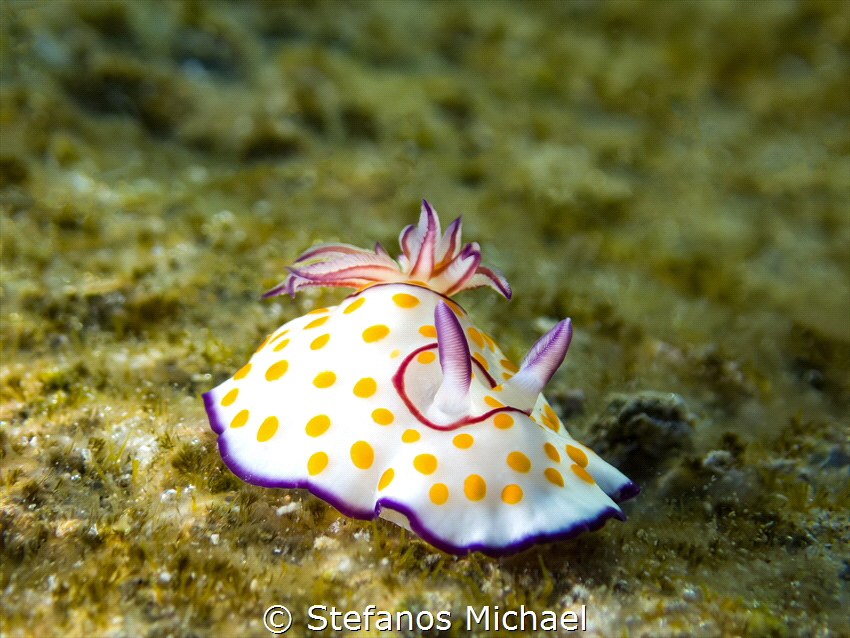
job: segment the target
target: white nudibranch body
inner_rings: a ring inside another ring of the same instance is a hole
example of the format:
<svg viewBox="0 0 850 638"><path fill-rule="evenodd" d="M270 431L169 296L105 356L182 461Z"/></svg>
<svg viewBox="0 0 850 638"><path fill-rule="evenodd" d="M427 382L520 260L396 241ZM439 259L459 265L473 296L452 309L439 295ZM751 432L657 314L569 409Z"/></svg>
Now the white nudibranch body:
<svg viewBox="0 0 850 638"><path fill-rule="evenodd" d="M425 201L419 225L406 227L399 238L404 253L396 264L378 244L374 252L342 244L327 244L310 249L299 258L285 281L267 294L294 293L304 286L327 285L359 288L338 306L316 310L291 321L272 333L237 374L203 396L224 462L242 480L266 487L304 487L349 516L369 520L379 515L410 528L434 546L453 554L476 550L492 555L512 554L536 542L555 540L600 527L609 517L624 518L617 503L637 495L638 487L569 434L540 391L563 360L571 337L570 320L560 322L536 343L519 367L510 362L490 336L475 328L465 311L447 295L487 284L509 298L511 290L499 271L481 266L478 244L460 245L460 218L441 237L438 217Z"/></svg>

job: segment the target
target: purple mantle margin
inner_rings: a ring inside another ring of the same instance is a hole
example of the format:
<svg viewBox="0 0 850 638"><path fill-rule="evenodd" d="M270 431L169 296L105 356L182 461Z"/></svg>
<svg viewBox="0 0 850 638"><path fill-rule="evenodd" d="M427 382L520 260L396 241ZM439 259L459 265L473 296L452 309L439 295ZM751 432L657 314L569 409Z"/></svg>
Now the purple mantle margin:
<svg viewBox="0 0 850 638"><path fill-rule="evenodd" d="M405 506L390 499L379 499L373 510L361 510L351 507L343 500L306 480L289 482L285 481L267 481L246 470L230 458L226 442L219 436L218 441L221 457L230 470L243 481L257 486L275 488L305 488L313 494L325 501L346 516L363 520L373 520L379 516L382 508L386 507L402 513L406 516L413 531L430 544L449 554L462 555L468 552L479 551L491 557L505 556L517 553L537 543L558 541L568 539L587 531L594 531L602 527L609 518L626 519L622 512L610 507L604 509L594 518L576 523L562 530L530 536L505 546L495 547L479 544L456 546L432 534L417 515ZM210 392L203 394L204 404L213 430L218 436L226 429L218 418ZM640 487L629 480L612 498L615 502L620 503L635 497L640 491Z"/></svg>

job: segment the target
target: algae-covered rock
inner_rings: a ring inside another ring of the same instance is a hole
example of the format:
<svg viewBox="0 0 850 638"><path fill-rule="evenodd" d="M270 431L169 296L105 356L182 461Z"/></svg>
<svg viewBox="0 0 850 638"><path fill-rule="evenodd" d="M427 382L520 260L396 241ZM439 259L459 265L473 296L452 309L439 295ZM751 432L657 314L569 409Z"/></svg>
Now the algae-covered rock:
<svg viewBox="0 0 850 638"><path fill-rule="evenodd" d="M285 604L295 616L291 635L305 635L311 605L362 612L369 606L414 618L450 611L450 635L493 635L493 610L586 611L587 632L596 635L850 635L847 504L850 500L850 214L850 3L836 0L694 2L434 1L200 2L196 0L4 1L0 5L0 633L4 636L262 635L264 609ZM511 303L473 290L456 298L514 362L556 322L571 316L574 334L566 362L550 383L553 406L576 436L641 484L642 493L624 507L627 521L505 559L446 555L392 523L354 521L300 490L264 489L241 482L222 464L199 397L231 375L277 325L343 298L334 290L261 300L303 249L322 242L394 246L400 228L414 220L422 197L450 219L463 214L464 232L511 281ZM490 608L491 629L467 625L467 608ZM409 636L438 631L402 628Z"/></svg>
<svg viewBox="0 0 850 638"><path fill-rule="evenodd" d="M696 419L688 410L682 398L674 394L645 392L630 396L618 396L611 399L603 415L594 421L590 427L588 444L603 457L612 459L612 463L635 478L638 483L658 476L670 461L693 449L694 427Z"/></svg>

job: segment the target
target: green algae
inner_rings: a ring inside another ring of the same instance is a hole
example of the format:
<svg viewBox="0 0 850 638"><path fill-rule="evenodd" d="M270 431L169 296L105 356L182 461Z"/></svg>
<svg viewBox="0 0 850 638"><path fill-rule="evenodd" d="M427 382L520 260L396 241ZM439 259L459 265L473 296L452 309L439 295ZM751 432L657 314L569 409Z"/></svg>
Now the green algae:
<svg viewBox="0 0 850 638"><path fill-rule="evenodd" d="M269 604L287 604L303 623L309 605L415 611L449 609L459 635L466 605L565 610L586 604L596 635L846 635L850 419L850 13L845 2L601 3L395 3L5 2L0 43L0 349L0 610L2 634L197 635L263 634L261 613ZM463 213L466 233L511 280L514 302L476 291L457 299L515 361L552 322L571 315L576 332L567 360L548 391L573 433L640 474L643 493L626 507L628 522L504 559L447 556L387 521L353 521L300 490L260 489L235 479L220 460L198 396L232 374L270 331L290 318L341 299L338 290L260 301L301 250L322 240L394 248L399 229L416 218L419 197L427 197L446 220Z"/></svg>

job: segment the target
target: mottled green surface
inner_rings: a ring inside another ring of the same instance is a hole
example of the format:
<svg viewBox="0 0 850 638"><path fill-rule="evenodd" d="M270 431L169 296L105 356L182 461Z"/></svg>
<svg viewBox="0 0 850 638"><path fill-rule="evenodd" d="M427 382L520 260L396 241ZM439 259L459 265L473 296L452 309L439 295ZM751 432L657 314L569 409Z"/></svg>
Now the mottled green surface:
<svg viewBox="0 0 850 638"><path fill-rule="evenodd" d="M269 604L285 604L297 614L293 635L304 635L307 606L452 611L459 636L466 605L588 610L588 628L597 635L847 635L850 369L850 3L841 1L569 2L0 2L0 195L2 248L0 418L0 635L264 635L260 614ZM309 309L341 299L338 291L259 301L300 251L321 240L395 248L395 235L418 216L418 198L429 198L446 222L463 213L466 240L481 242L485 260L503 269L515 292L510 304L486 290L457 298L515 360L553 321L571 315L576 333L567 360L548 390L571 430L642 484L644 492L626 507L628 522L506 559L446 556L390 523L351 521L302 491L250 487L231 475L220 460L198 396L234 372L270 330Z"/></svg>

